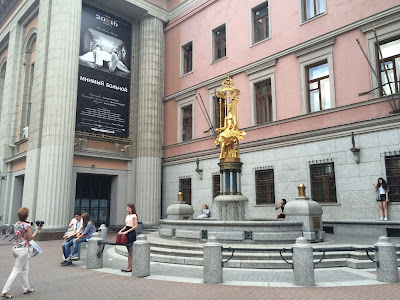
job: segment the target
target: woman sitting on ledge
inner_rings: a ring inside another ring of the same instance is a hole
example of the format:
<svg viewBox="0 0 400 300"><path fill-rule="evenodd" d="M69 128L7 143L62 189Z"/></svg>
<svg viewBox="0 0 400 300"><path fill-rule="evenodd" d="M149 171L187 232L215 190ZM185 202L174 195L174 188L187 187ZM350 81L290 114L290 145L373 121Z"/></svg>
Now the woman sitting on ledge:
<svg viewBox="0 0 400 300"><path fill-rule="evenodd" d="M204 205L202 211L201 215L200 215L196 218L209 218L210 214L210 210L207 205Z"/></svg>

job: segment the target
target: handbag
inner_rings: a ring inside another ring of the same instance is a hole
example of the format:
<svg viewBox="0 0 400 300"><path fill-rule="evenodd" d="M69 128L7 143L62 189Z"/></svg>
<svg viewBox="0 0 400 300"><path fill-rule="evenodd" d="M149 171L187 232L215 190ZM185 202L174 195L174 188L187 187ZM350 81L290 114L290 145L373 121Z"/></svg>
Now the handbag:
<svg viewBox="0 0 400 300"><path fill-rule="evenodd" d="M32 240L29 242L28 251L28 258L34 257L42 252L41 249L37 243Z"/></svg>
<svg viewBox="0 0 400 300"><path fill-rule="evenodd" d="M128 244L128 236L126 234L122 234L118 233L117 236L116 240L116 244L120 245L124 245Z"/></svg>

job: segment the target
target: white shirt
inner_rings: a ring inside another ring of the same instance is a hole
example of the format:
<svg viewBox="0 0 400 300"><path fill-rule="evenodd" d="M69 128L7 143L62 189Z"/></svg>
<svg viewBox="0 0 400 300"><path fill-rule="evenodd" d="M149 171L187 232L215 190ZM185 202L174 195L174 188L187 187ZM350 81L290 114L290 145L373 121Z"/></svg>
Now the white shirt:
<svg viewBox="0 0 400 300"><path fill-rule="evenodd" d="M77 222L78 221L74 218L70 221L69 226L70 228L74 228L74 227Z"/></svg>
<svg viewBox="0 0 400 300"><path fill-rule="evenodd" d="M77 220L76 222L74 226L75 226L75 231L77 232L81 229L83 224L83 220L82 219L78 222Z"/></svg>
<svg viewBox="0 0 400 300"><path fill-rule="evenodd" d="M386 194L386 190L381 186L379 188L379 194Z"/></svg>

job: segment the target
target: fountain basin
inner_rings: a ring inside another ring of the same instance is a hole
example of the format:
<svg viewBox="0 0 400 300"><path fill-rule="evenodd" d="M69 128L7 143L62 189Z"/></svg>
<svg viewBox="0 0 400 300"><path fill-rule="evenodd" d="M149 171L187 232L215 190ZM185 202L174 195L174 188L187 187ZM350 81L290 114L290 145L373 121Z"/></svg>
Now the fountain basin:
<svg viewBox="0 0 400 300"><path fill-rule="evenodd" d="M303 222L281 220L261 221L224 221L212 219L184 220L170 220L162 219L158 222L160 223L159 232L160 236L165 237L197 241L202 241L206 242L210 236L216 237L219 241L230 242L259 243L293 243L299 237L303 236L302 228Z"/></svg>

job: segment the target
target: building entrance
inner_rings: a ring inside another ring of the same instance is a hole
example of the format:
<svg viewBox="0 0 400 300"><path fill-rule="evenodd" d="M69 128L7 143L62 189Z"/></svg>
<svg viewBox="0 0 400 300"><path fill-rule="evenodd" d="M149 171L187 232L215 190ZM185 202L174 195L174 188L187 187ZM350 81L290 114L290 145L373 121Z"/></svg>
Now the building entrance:
<svg viewBox="0 0 400 300"><path fill-rule="evenodd" d="M82 213L89 212L91 219L98 228L102 223L109 227L110 217L111 188L112 177L105 175L83 174L77 174L75 202L75 209Z"/></svg>

